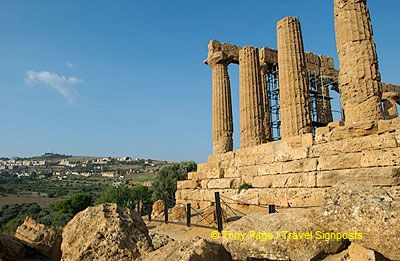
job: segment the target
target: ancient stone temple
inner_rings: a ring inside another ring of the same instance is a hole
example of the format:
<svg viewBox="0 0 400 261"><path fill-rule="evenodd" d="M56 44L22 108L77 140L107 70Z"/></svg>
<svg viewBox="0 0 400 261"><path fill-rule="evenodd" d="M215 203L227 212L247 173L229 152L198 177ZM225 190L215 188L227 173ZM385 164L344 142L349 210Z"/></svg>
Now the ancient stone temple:
<svg viewBox="0 0 400 261"><path fill-rule="evenodd" d="M300 22L296 17L285 17L277 23L277 50L266 47L258 48L249 46L241 47L232 44L210 41L206 63L212 67L212 122L213 152L206 163L198 164L197 171L189 174L187 180L179 181L176 196L177 203L191 202L193 208L203 208L214 204L214 192L219 191L221 195L240 202L236 207L245 213L257 212L266 210L255 206L274 204L283 211L301 208L319 208L323 203L323 198L327 188L342 182L354 182L360 185L394 187L400 191L400 120L397 109L400 96L400 86L381 83L370 18L365 0L334 0L335 24L340 70L335 70L333 58L304 51ZM240 149L234 151L232 144L232 109L231 92L227 67L232 63L239 64L240 124ZM333 122L330 94L334 91L339 92L345 116ZM238 188L245 182L249 188L239 193Z"/></svg>

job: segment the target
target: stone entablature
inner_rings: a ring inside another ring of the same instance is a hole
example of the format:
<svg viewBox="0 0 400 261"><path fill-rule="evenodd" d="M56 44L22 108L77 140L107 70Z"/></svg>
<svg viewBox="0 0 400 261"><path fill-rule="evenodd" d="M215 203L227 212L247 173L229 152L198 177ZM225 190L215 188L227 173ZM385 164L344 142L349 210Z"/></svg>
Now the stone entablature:
<svg viewBox="0 0 400 261"><path fill-rule="evenodd" d="M340 182L354 182L362 185L373 186L385 186L400 190L400 118L349 126L344 126L343 122L332 122L326 127L317 128L315 138L310 134L296 136L284 141L276 141L217 155L211 155L207 163L198 164L198 171L189 173L188 180L179 181L176 195L177 203L183 203L190 202L194 208L202 208L211 204L214 200L214 192L219 190L222 196L238 200L243 203L259 205L274 204L278 207L286 207L297 208L321 206L326 189ZM265 211L260 207L236 205L242 211L254 212ZM250 184L254 187L238 194L238 186L245 182Z"/></svg>
<svg viewBox="0 0 400 261"><path fill-rule="evenodd" d="M222 62L229 64L231 63L235 64L239 64L239 51L242 47L228 43L221 43L216 40L211 40L209 43L207 59L203 62L206 64L212 66L212 64ZM321 76L328 78L332 78L334 82L337 81L338 75L338 71L334 67L334 62L333 58L324 55L320 55L310 52L306 52L306 65L308 72L313 73L321 73ZM267 47L263 47L258 49L259 50L260 66L268 66L278 64L278 50Z"/></svg>

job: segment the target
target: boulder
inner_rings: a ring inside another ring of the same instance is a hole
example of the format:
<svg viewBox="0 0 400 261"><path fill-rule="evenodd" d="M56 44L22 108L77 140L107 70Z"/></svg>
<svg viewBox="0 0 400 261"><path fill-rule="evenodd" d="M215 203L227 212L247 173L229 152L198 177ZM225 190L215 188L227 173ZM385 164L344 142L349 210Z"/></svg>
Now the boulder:
<svg viewBox="0 0 400 261"><path fill-rule="evenodd" d="M325 232L324 228L317 224L309 211L298 210L294 212L289 212L269 214L252 214L244 217L237 221L231 223L226 226L222 234L222 241L224 246L232 255L234 259L245 260L248 258L274 260L297 260L301 261L310 260L319 260L329 254L336 253L345 246L345 242L333 240L329 241L323 240L317 240L317 231Z"/></svg>
<svg viewBox="0 0 400 261"><path fill-rule="evenodd" d="M351 243L351 245L345 250L340 253L333 255L328 256L322 261L360 261L358 260L367 261L389 261L391 260L385 258L380 254L372 250L368 249L365 248L357 244L353 243Z"/></svg>
<svg viewBox="0 0 400 261"><path fill-rule="evenodd" d="M154 202L152 208L152 214L151 214L153 218L155 218L159 216L163 213L164 213L165 204L163 200L158 200Z"/></svg>
<svg viewBox="0 0 400 261"><path fill-rule="evenodd" d="M178 221L185 221L187 217L186 208L183 204L177 204L171 209L171 213L170 216L171 220Z"/></svg>
<svg viewBox="0 0 400 261"><path fill-rule="evenodd" d="M133 260L139 258L140 256L153 250L153 246L144 222L137 213L127 208L123 208L119 207L115 204L103 204L88 208L78 213L64 228L62 235L63 240L61 245L62 255L62 260Z"/></svg>
<svg viewBox="0 0 400 261"><path fill-rule="evenodd" d="M362 239L349 239L352 241L368 249L371 249L381 254L387 258L400 261L400 202L391 195L392 191L384 188L365 187L354 184L340 184L328 190L325 196L325 203L323 211L318 220L319 224L324 225L326 229L337 232L347 232L356 231L362 234Z"/></svg>
<svg viewBox="0 0 400 261"><path fill-rule="evenodd" d="M24 260L28 261L31 260L40 261L51 260L46 256L36 249L33 248L23 241L13 237L4 234L0 234L0 260L5 261L9 261Z"/></svg>
<svg viewBox="0 0 400 261"><path fill-rule="evenodd" d="M184 241L174 241L159 249L143 257L142 260L146 261L163 260L186 261L231 261L232 259L231 254L220 244L214 243L199 237L192 237L194 238L189 238Z"/></svg>
<svg viewBox="0 0 400 261"><path fill-rule="evenodd" d="M61 255L60 248L61 241L61 237L56 235L56 234L52 229L47 227L44 225L37 222L30 217L26 217L23 224L18 227L15 234L15 237L29 244L33 248L38 250L45 255L52 259L56 260L60 259Z"/></svg>

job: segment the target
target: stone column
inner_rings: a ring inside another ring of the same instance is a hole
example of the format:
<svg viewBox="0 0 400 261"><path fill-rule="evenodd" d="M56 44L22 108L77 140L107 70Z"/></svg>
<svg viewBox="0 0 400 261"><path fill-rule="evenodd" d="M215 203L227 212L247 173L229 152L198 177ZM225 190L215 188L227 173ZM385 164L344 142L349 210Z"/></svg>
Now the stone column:
<svg viewBox="0 0 400 261"><path fill-rule="evenodd" d="M240 49L239 54L239 81L240 103L240 147L243 148L258 145L265 142L265 136L263 124L264 118L263 103L261 83L260 65L259 61L258 50L253 47L247 46Z"/></svg>
<svg viewBox="0 0 400 261"><path fill-rule="evenodd" d="M279 87L280 103L281 125L281 136L283 140L290 137L311 132L311 121L307 72L305 58L301 29L299 21L296 17L286 17L278 22L277 26L278 42Z"/></svg>
<svg viewBox="0 0 400 261"><path fill-rule="evenodd" d="M217 63L211 64L212 68L212 129L213 151L214 154L219 154L234 150L233 149L233 141L232 137L233 133L233 124L232 107L230 83L227 67L228 67L226 63Z"/></svg>
<svg viewBox="0 0 400 261"><path fill-rule="evenodd" d="M366 0L334 0L335 26L337 48L340 66L339 81L339 86L345 117L345 124L351 124L369 121L376 121L383 118L381 106L381 80L378 68L378 61L369 12L367 6Z"/></svg>
<svg viewBox="0 0 400 261"><path fill-rule="evenodd" d="M263 120L263 124L265 139L266 141L270 141L271 139L270 118L270 113L268 92L267 79L266 80L267 74L267 65L265 64L260 64L261 84L261 92L263 104L263 113L264 115Z"/></svg>

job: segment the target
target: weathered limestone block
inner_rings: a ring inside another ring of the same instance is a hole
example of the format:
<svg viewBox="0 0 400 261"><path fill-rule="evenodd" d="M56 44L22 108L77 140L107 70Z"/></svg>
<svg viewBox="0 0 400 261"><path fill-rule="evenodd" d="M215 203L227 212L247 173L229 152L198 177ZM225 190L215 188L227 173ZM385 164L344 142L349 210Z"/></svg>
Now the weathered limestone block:
<svg viewBox="0 0 400 261"><path fill-rule="evenodd" d="M324 188L267 188L265 189L260 189L259 200L260 204L266 205L273 204L277 205L279 207L315 207L323 205L323 199L326 189Z"/></svg>
<svg viewBox="0 0 400 261"><path fill-rule="evenodd" d="M319 144L315 145L310 148L309 153L310 157L316 157L343 153L362 152L362 151L397 147L396 139L394 133L386 133L378 135L376 134L367 136L344 139L337 141L333 141L326 143Z"/></svg>
<svg viewBox="0 0 400 261"><path fill-rule="evenodd" d="M396 148L380 150L368 151L364 152L362 157L361 160L361 166L364 167L368 167L389 166L399 166L400 164L400 147Z"/></svg>
<svg viewBox="0 0 400 261"><path fill-rule="evenodd" d="M326 193L324 208L317 220L319 224L324 224L325 229L336 232L349 231L357 231L363 234L362 240L350 240L366 248L374 250L386 257L392 260L400 260L400 218L398 213L400 213L400 202L394 199L389 193L388 188L379 188L365 187L352 183L346 183L335 186Z"/></svg>
<svg viewBox="0 0 400 261"><path fill-rule="evenodd" d="M229 178L231 178L240 177L240 173L238 172L236 167L230 167L232 168L225 169L224 172L224 177Z"/></svg>
<svg viewBox="0 0 400 261"><path fill-rule="evenodd" d="M206 177L205 176L203 173L199 172L195 171L197 172L189 172L188 174L188 178L189 180L193 180L198 181Z"/></svg>
<svg viewBox="0 0 400 261"><path fill-rule="evenodd" d="M233 133L233 126L232 105L230 84L227 66L227 63L216 63L211 65L212 67L212 128L213 150L214 154L218 154L227 152L233 150L233 141L232 137Z"/></svg>
<svg viewBox="0 0 400 261"><path fill-rule="evenodd" d="M227 200L223 199L229 204L232 203L249 204L257 205L260 203L259 200L259 195L260 195L262 191L260 189L256 189L252 188L251 189L243 190L240 191L240 193L235 193L231 198L231 200Z"/></svg>
<svg viewBox="0 0 400 261"><path fill-rule="evenodd" d="M165 202L162 200L158 200L154 202L152 206L152 211L151 215L153 218L158 216L162 214L163 212L164 214L165 206Z"/></svg>
<svg viewBox="0 0 400 261"><path fill-rule="evenodd" d="M214 189L225 189L234 188L238 186L240 179L234 178L223 178L219 179L213 179L209 180L208 185L207 183L207 188Z"/></svg>
<svg viewBox="0 0 400 261"><path fill-rule="evenodd" d="M235 167L252 166L257 164L257 159L254 155L252 156L244 156L236 157L235 160Z"/></svg>
<svg viewBox="0 0 400 261"><path fill-rule="evenodd" d="M262 94L261 78L258 51L256 48L250 46L246 46L239 50L239 68L240 114L240 146L243 148L258 145L265 142L265 134L263 125L264 117L264 106Z"/></svg>
<svg viewBox="0 0 400 261"><path fill-rule="evenodd" d="M400 185L400 167L380 167L376 168L370 168L350 169L340 170L326 171L322 171L317 173L317 187L323 187L332 186L344 181L361 185L370 186L389 186Z"/></svg>
<svg viewBox="0 0 400 261"><path fill-rule="evenodd" d="M281 123L281 136L283 140L301 134L311 132L311 121L309 103L309 98L307 72L301 29L300 24L298 19L294 17L286 17L278 22L277 26L278 42L279 79L279 86Z"/></svg>
<svg viewBox="0 0 400 261"><path fill-rule="evenodd" d="M201 188L208 188L208 183L210 180L209 179L208 179L201 180L201 184L200 182L201 186L200 184Z"/></svg>
<svg viewBox="0 0 400 261"><path fill-rule="evenodd" d="M199 186L199 182L195 180L183 180L181 181L177 181L177 189L194 189Z"/></svg>
<svg viewBox="0 0 400 261"><path fill-rule="evenodd" d="M237 169L237 173L238 172L240 177L245 176L251 176L253 177L258 175L258 166L249 166L247 167L241 167Z"/></svg>
<svg viewBox="0 0 400 261"><path fill-rule="evenodd" d="M219 161L215 162L210 162L197 164L197 171L200 172L204 172L210 170L217 169L221 166L220 165Z"/></svg>
<svg viewBox="0 0 400 261"><path fill-rule="evenodd" d="M339 253L334 255L330 255L323 259L323 261L346 261L346 260L350 261L354 260L373 261L388 261L390 260L383 257L378 253L372 250L368 249L356 244L357 243L351 243L349 247L345 250Z"/></svg>
<svg viewBox="0 0 400 261"><path fill-rule="evenodd" d="M251 184L256 188L280 188L303 187L316 187L316 173L314 172L309 173L298 173L292 174L274 175L258 176L253 178L253 182Z"/></svg>
<svg viewBox="0 0 400 261"><path fill-rule="evenodd" d="M305 211L298 210L296 213L284 213L268 214L264 212L263 214L254 214L248 215L235 222L232 222L225 227L229 231L246 231L248 234L245 240L231 240L224 238L222 243L232 255L235 260L291 260L295 261L322 260L317 257L329 253L336 253L344 242L332 240L328 243L322 240L289 240L282 235L280 231L284 230L301 232L306 231L322 231L323 227L315 223L313 216L304 213ZM257 240L249 235L253 231L259 232L267 231L275 236L264 240ZM276 233L280 236L275 237Z"/></svg>
<svg viewBox="0 0 400 261"><path fill-rule="evenodd" d="M337 155L325 156L321 156L318 160L318 164L317 169L320 170L332 170L345 169L360 168L361 166L361 159L364 155L361 153L344 153Z"/></svg>
<svg viewBox="0 0 400 261"><path fill-rule="evenodd" d="M286 162L283 164L282 173L286 173L305 172L316 171L317 169L317 159L313 158L307 158L309 159L305 159L290 161Z"/></svg>
<svg viewBox="0 0 400 261"><path fill-rule="evenodd" d="M293 207L301 207L322 206L324 203L324 196L326 192L326 188L289 188L287 192L287 194L288 206Z"/></svg>
<svg viewBox="0 0 400 261"><path fill-rule="evenodd" d="M384 120L378 121L378 133L391 132L393 132L397 130L400 130L400 117L395 118L390 120Z"/></svg>
<svg viewBox="0 0 400 261"><path fill-rule="evenodd" d="M283 162L275 162L277 163L266 164L268 165L263 165L258 168L258 175L260 176L267 175L271 175L283 173Z"/></svg>
<svg viewBox="0 0 400 261"><path fill-rule="evenodd" d="M220 168L218 169L214 169L206 171L206 175L207 179L214 179L223 178L224 176L224 170Z"/></svg>
<svg viewBox="0 0 400 261"><path fill-rule="evenodd" d="M351 126L341 126L333 129L329 134L329 141L333 141L338 140L351 138L358 137L366 136L370 135L375 134L378 132L378 127L376 123L371 121L369 122L364 122L360 124L354 124Z"/></svg>
<svg viewBox="0 0 400 261"><path fill-rule="evenodd" d="M378 61L369 12L367 6L366 0L334 0L335 26L337 48L340 66L339 81L339 86L345 117L346 124L352 124L370 120L375 121L379 120L383 118L381 107L381 80L378 65Z"/></svg>

